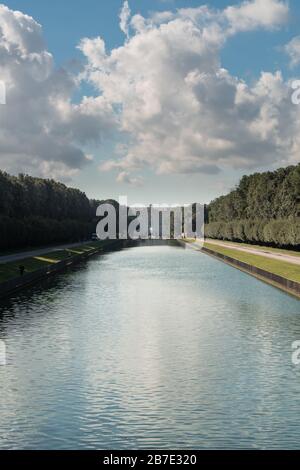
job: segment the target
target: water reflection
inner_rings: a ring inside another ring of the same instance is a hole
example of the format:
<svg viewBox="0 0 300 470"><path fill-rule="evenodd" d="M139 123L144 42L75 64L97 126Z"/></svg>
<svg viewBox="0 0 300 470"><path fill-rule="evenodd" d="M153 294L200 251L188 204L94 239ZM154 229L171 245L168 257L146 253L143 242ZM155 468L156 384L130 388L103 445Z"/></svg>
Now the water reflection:
<svg viewBox="0 0 300 470"><path fill-rule="evenodd" d="M191 251L168 247L145 247L115 252L95 259L15 298L3 304L0 311L0 338L5 340L8 352L8 366L0 368L1 397L0 448L223 448L298 448L300 440L299 408L300 370L291 363L291 343L300 337L299 301L209 257Z"/></svg>

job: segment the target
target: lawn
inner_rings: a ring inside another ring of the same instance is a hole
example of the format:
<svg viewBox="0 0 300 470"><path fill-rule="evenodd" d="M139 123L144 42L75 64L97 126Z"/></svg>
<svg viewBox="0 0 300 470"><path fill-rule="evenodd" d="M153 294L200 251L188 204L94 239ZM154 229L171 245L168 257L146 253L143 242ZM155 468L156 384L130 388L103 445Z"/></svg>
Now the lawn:
<svg viewBox="0 0 300 470"><path fill-rule="evenodd" d="M204 246L209 249L214 251L228 256L238 260L244 262L262 269L269 272L276 274L285 278L293 281L300 282L300 266L295 265L287 262L263 257L263 256L253 254L239 251L210 243L205 243Z"/></svg>
<svg viewBox="0 0 300 470"><path fill-rule="evenodd" d="M52 265L64 260L83 253L93 252L100 247L104 246L105 242L98 241L87 244L80 245L67 249L56 251L51 252L37 256L31 257L16 261L3 264L0 264L0 282L15 278L19 276L19 266L21 265L25 267L25 273L30 273L47 266Z"/></svg>

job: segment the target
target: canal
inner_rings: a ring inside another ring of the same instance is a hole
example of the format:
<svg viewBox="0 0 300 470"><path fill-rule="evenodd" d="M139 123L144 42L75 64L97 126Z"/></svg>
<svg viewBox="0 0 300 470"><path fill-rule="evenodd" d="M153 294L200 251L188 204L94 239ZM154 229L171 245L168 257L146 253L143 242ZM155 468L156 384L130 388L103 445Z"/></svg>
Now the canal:
<svg viewBox="0 0 300 470"><path fill-rule="evenodd" d="M98 256L0 304L0 339L6 341L7 363L0 368L0 449L169 449L298 448L300 440L300 367L292 364L292 343L300 338L300 322L299 301L259 281L204 254L169 246L133 248Z"/></svg>

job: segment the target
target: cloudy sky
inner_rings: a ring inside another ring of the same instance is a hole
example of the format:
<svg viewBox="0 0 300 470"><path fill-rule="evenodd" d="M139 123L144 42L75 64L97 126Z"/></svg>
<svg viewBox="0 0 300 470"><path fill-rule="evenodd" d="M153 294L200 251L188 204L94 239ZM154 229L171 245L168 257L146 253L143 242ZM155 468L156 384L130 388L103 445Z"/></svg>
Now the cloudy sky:
<svg viewBox="0 0 300 470"><path fill-rule="evenodd" d="M252 0L243 2L219 0L204 2L197 0L109 0L50 0L7 0L0 8L0 80L6 84L6 105L0 105L0 168L14 174L22 172L44 177L52 177L82 189L91 197L106 198L126 194L131 202L162 202L184 203L195 201L206 202L234 187L241 175L280 167L298 162L300 153L300 107L292 103L292 81L300 78L300 4L295 0Z"/></svg>

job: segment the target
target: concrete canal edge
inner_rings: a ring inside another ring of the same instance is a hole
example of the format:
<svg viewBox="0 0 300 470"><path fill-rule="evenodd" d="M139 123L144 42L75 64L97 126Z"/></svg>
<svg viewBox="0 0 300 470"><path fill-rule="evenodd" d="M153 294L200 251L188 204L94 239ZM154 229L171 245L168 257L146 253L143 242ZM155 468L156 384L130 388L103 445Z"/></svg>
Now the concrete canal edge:
<svg viewBox="0 0 300 470"><path fill-rule="evenodd" d="M60 261L53 265L49 265L36 271L19 276L10 280L2 282L0 285L0 299L7 297L20 290L22 290L65 270L70 267L75 265L84 260L96 255L113 249L122 247L123 243L119 240L114 240L107 244L92 251L72 256L68 259Z"/></svg>
<svg viewBox="0 0 300 470"><path fill-rule="evenodd" d="M135 244L127 244L120 240L114 240L110 243L98 248L92 252L88 252L73 256L68 259L59 262L53 265L49 265L44 268L35 271L4 282L0 284L0 299L7 297L18 291L31 286L58 273L63 271L69 267L73 266L84 260L101 253L126 246L135 246ZM300 299L300 283L290 280L273 273L266 271L262 269L220 253L204 247L195 251L200 251L244 272L253 276L260 280L265 282L290 294ZM152 240L144 245L152 245L160 244L164 245L169 242L158 240ZM191 248L191 245L183 241L178 240L174 243L186 248ZM143 245L140 241L137 245Z"/></svg>
<svg viewBox="0 0 300 470"><path fill-rule="evenodd" d="M257 267L230 257L207 248L203 247L201 251L230 265L265 282L290 294L300 299L300 283L285 278L276 274L269 272Z"/></svg>
<svg viewBox="0 0 300 470"><path fill-rule="evenodd" d="M183 247L188 248L195 249L195 250L206 254L246 273L255 277L260 280L273 286L299 299L300 299L300 283L288 279L273 273L269 272L257 267L220 253L205 247L200 248L193 248L190 243L184 241L178 240L178 244Z"/></svg>

